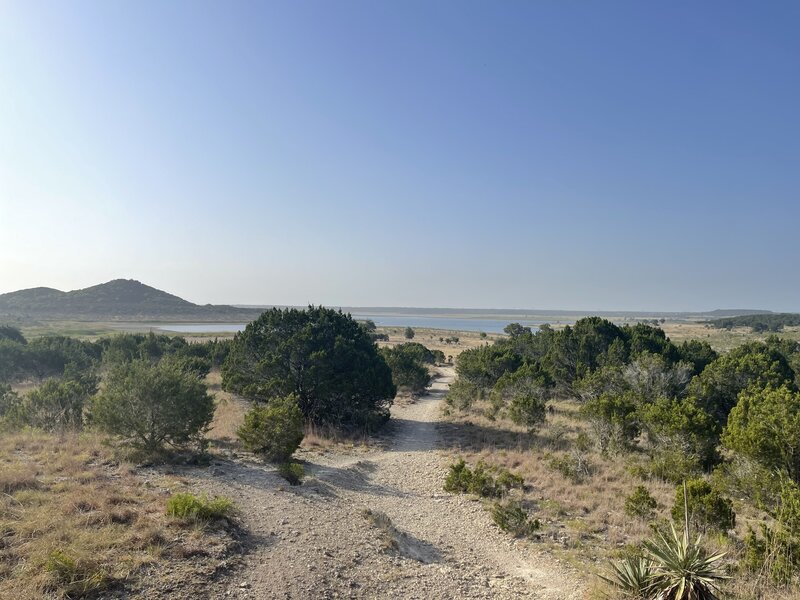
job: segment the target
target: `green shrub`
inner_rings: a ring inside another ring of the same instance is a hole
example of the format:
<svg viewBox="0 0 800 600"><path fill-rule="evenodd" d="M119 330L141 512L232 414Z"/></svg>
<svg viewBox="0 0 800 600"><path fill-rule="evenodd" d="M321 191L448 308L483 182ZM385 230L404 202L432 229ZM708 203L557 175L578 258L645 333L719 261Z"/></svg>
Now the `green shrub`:
<svg viewBox="0 0 800 600"><path fill-rule="evenodd" d="M643 519L651 519L658 505L656 501L645 486L639 485L634 490L625 500L625 513L630 516L637 517Z"/></svg>
<svg viewBox="0 0 800 600"><path fill-rule="evenodd" d="M422 344L410 343L392 347L385 347L380 349L380 353L392 371L392 380L396 388L415 394L423 393L430 382L430 375L425 360L430 353ZM418 351L417 346L422 349Z"/></svg>
<svg viewBox="0 0 800 600"><path fill-rule="evenodd" d="M512 473L508 470L503 468L498 468L495 482L497 487L507 492L513 489L524 489L524 480L522 476Z"/></svg>
<svg viewBox="0 0 800 600"><path fill-rule="evenodd" d="M238 429L237 434L247 450L263 456L267 460L279 463L286 463L299 446L304 436L304 420L294 396L287 396L280 398L276 398L263 405L254 406L245 416L243 425Z"/></svg>
<svg viewBox="0 0 800 600"><path fill-rule="evenodd" d="M470 493L485 498L500 498L508 494L511 489L523 489L524 481L522 477L512 473L506 469L498 467L488 466L481 460L473 470L461 459L450 466L444 485L445 490L452 493Z"/></svg>
<svg viewBox="0 0 800 600"><path fill-rule="evenodd" d="M492 505L491 512L493 520L501 530L506 531L517 537L525 537L531 535L540 528L540 522L536 519L531 519L528 514L516 500L510 502L502 503L496 502Z"/></svg>
<svg viewBox="0 0 800 600"><path fill-rule="evenodd" d="M772 581L779 585L786 585L793 581L800 567L800 540L785 530L778 527L760 524L760 537L751 527L744 539L745 554L742 563L745 568L752 572L760 574L767 574Z"/></svg>
<svg viewBox="0 0 800 600"><path fill-rule="evenodd" d="M690 523L702 530L714 529L723 532L733 529L735 525L735 514L733 510L731 500L722 496L711 484L703 479L689 479L686 483L689 517ZM684 485L677 485L675 501L672 510L672 516L675 521L681 523L684 519Z"/></svg>
<svg viewBox="0 0 800 600"><path fill-rule="evenodd" d="M275 308L266 311L236 336L222 368L223 388L254 400L269 402L274 398L293 394L305 420L316 425L363 431L382 425L389 418L389 407L396 393L391 370L379 353L369 333L349 315L333 309L311 306L304 310Z"/></svg>
<svg viewBox="0 0 800 600"><path fill-rule="evenodd" d="M48 379L40 387L29 392L25 397L20 405L18 417L27 425L49 431L68 429L80 429L83 424L83 414L84 406L89 397L87 390L77 382L68 380Z"/></svg>
<svg viewBox="0 0 800 600"><path fill-rule="evenodd" d="M444 484L444 490L453 493L466 493L469 489L470 484L472 477L472 472L463 459L458 459L460 460L450 466Z"/></svg>
<svg viewBox="0 0 800 600"><path fill-rule="evenodd" d="M688 476L698 474L702 471L700 461L696 455L686 453L679 448L665 447L655 451L648 462L644 465L633 468L634 474L646 478L654 478L674 484L680 483Z"/></svg>
<svg viewBox="0 0 800 600"><path fill-rule="evenodd" d="M640 432L638 421L636 417L636 396L629 392L621 394L605 393L587 401L582 408L582 412L589 421L596 436L602 453L627 449Z"/></svg>
<svg viewBox="0 0 800 600"><path fill-rule="evenodd" d="M121 437L126 444L133 448L149 453L161 451L165 445L180 446L199 440L213 417L215 408L213 399L207 392L206 386L195 376L171 362L154 363L145 359L122 362L113 365L107 377L105 387L91 404L91 421L102 430Z"/></svg>
<svg viewBox="0 0 800 600"><path fill-rule="evenodd" d="M800 483L800 405L800 392L795 391L794 386L785 385L777 389L766 388L760 389L751 388L741 393L735 406L730 413L725 431L722 437L723 442L727 447L744 456L760 463L767 469L785 471L795 482Z"/></svg>
<svg viewBox="0 0 800 600"><path fill-rule="evenodd" d="M295 462L288 462L281 464L278 468L279 475L292 485L300 485L305 475L305 471L302 464Z"/></svg>
<svg viewBox="0 0 800 600"><path fill-rule="evenodd" d="M235 507L232 501L226 497L218 496L210 498L206 495L196 496L190 493L176 493L167 500L167 514L176 518L206 521L228 518L233 514Z"/></svg>

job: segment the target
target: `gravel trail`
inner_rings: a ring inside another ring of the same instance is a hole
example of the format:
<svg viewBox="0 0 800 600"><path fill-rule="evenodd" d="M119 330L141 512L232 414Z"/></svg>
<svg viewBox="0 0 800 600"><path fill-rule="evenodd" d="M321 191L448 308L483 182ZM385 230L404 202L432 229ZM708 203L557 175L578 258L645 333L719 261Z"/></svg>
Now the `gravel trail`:
<svg viewBox="0 0 800 600"><path fill-rule="evenodd" d="M213 586L212 597L297 599L326 598L387 598L420 599L465 598L532 598L548 600L582 598L585 592L583 578L529 541L515 540L497 529L481 502L442 491L448 460L438 448L441 401L453 379L453 370L442 368L427 394L414 403L399 403L393 406L389 438L383 448L347 454L302 452L299 457L304 460L307 477L302 486L288 486L270 466L239 458L218 462L206 471L185 474L197 491L229 495L238 505L247 535L247 552L231 574ZM364 517L365 509L388 516L392 526L382 528Z"/></svg>

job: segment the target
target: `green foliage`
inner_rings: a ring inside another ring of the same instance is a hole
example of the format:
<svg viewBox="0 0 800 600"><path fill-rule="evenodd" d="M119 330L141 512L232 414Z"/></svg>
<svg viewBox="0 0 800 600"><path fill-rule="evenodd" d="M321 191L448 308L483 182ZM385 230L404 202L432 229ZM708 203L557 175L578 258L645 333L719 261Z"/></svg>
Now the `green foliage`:
<svg viewBox="0 0 800 600"><path fill-rule="evenodd" d="M703 548L699 536L695 541L691 541L686 532L679 536L673 525L669 534L658 533L658 538L648 540L643 543L644 554L626 556L617 564L612 563L610 575L600 577L623 592L627 598L638 600L718 600L719 583L726 578L720 563L725 554L709 555Z"/></svg>
<svg viewBox="0 0 800 600"><path fill-rule="evenodd" d="M0 381L10 382L28 379L38 379L66 375L76 381L79 376L88 378L92 376L91 371L98 361L101 349L94 344L63 336L47 336L35 339L29 343L20 340L15 336L4 337L0 336Z"/></svg>
<svg viewBox="0 0 800 600"><path fill-rule="evenodd" d="M637 406L637 397L630 392L620 394L605 393L586 402L582 408L582 413L589 421L598 440L601 452L606 453L611 450L623 450L629 447L639 434L640 430L636 412Z"/></svg>
<svg viewBox="0 0 800 600"><path fill-rule="evenodd" d="M16 415L17 420L22 424L49 431L70 429L75 430L80 429L83 424L83 413L93 389L88 390L78 382L68 380L48 379L39 387L29 392L24 398Z"/></svg>
<svg viewBox="0 0 800 600"><path fill-rule="evenodd" d="M503 331L511 337L515 337L522 336L526 334L531 334L531 328L523 326L518 323L510 323L504 327ZM485 333L480 336L485 338Z"/></svg>
<svg viewBox="0 0 800 600"><path fill-rule="evenodd" d="M734 528L735 524L735 513L733 509L731 500L722 496L709 482L703 479L698 478L686 480L689 518L691 524L702 531L717 530L724 533ZM683 522L685 509L683 485L677 485L675 500L671 513L673 519L677 522Z"/></svg>
<svg viewBox="0 0 800 600"><path fill-rule="evenodd" d="M523 478L504 469L496 467L490 467L481 461L472 470L466 463L462 458L450 466L444 485L444 490L453 493L469 493L486 498L500 498L508 494L511 489L521 489L525 486Z"/></svg>
<svg viewBox="0 0 800 600"><path fill-rule="evenodd" d="M586 401L594 399L602 395L607 394L619 395L630 390L630 386L626 380L621 366L615 365L605 365L587 374L576 382L576 390L582 399Z"/></svg>
<svg viewBox="0 0 800 600"><path fill-rule="evenodd" d="M430 376L426 364L434 362L433 353L419 343L407 343L392 347L385 347L380 349L381 355L389 366L392 372L392 381L396 388L416 394L423 393L430 381Z"/></svg>
<svg viewBox="0 0 800 600"><path fill-rule="evenodd" d="M198 441L212 419L214 412L214 403L204 384L195 377L169 362L153 363L148 360L137 359L130 362L122 362L113 366L108 374L104 389L94 398L91 408L91 420L101 430L121 437L126 444L133 448L149 453L159 452L165 445L182 446L194 441Z"/></svg>
<svg viewBox="0 0 800 600"><path fill-rule="evenodd" d="M408 328L407 326L404 332L404 337L409 340L414 338L415 337L415 333L414 329L409 326Z"/></svg>
<svg viewBox="0 0 800 600"><path fill-rule="evenodd" d="M662 329L642 323L638 323L632 326L628 325L623 326L622 331L624 336L627 340L630 356L635 356L645 352L653 354L661 355L670 362L675 362L678 358L677 348L672 344Z"/></svg>
<svg viewBox="0 0 800 600"><path fill-rule="evenodd" d="M778 526L772 526L762 523L759 528L760 535L750 527L744 539L744 546L745 552L742 564L746 569L759 575L765 574L775 583L779 585L787 585L793 581L800 567L800 539Z"/></svg>
<svg viewBox="0 0 800 600"><path fill-rule="evenodd" d="M724 329L730 329L736 327L750 327L755 330L762 331L780 331L787 326L795 326L800 325L800 314L792 313L767 313L763 314L743 315L712 320L708 322L712 327Z"/></svg>
<svg viewBox="0 0 800 600"><path fill-rule="evenodd" d="M668 454L672 452L682 453L696 463L709 467L718 461L716 447L719 434L719 425L698 403L697 399L691 396L683 399L674 399L662 398L653 403L641 406L637 412L639 421L645 431L655 454ZM685 475L678 472L677 482Z"/></svg>
<svg viewBox="0 0 800 600"><path fill-rule="evenodd" d="M737 404L731 412L722 440L726 446L742 455L758 462L769 469L779 469L786 473L796 482L800 482L800 394L792 389L787 384L777 389L758 389L752 388L741 393Z"/></svg>
<svg viewBox="0 0 800 600"><path fill-rule="evenodd" d="M679 357L681 361L692 365L692 375L698 375L710 364L719 357L718 353L712 348L708 342L697 340L687 340L677 347Z"/></svg>
<svg viewBox="0 0 800 600"><path fill-rule="evenodd" d="M545 421L547 404L552 386L552 381L547 373L534 363L529 363L512 372L507 372L501 376L492 389L491 398L499 406L505 407L512 421L531 430Z"/></svg>
<svg viewBox="0 0 800 600"><path fill-rule="evenodd" d="M510 350L498 344L491 346L481 346L466 350L459 355L456 364L456 371L460 379L466 380L476 386L488 389L494 386L505 373L516 370L521 364L521 359Z"/></svg>
<svg viewBox="0 0 800 600"><path fill-rule="evenodd" d="M384 422L388 417L388 408L396 392L391 371L368 334L350 315L322 307L310 307L305 310L275 308L265 312L237 335L222 370L224 388L253 399L268 401L275 397L294 394L305 419L313 423L340 427L369 429Z"/></svg>
<svg viewBox="0 0 800 600"><path fill-rule="evenodd" d="M496 525L502 530L510 533L515 537L526 537L530 536L542 526L538 519L532 519L518 501L509 501L504 503L498 502L494 502L491 509L492 518Z"/></svg>
<svg viewBox="0 0 800 600"><path fill-rule="evenodd" d="M656 539L644 541L643 546L652 564L652 584L651 589L655 597L666 600L717 600L720 582L726 578L719 563L725 554L710 555L702 548L700 536L693 543L685 531L680 536L672 525L670 534L666 535L659 533Z"/></svg>
<svg viewBox="0 0 800 600"><path fill-rule="evenodd" d="M300 485L305 475L305 471L303 466L301 463L293 462L286 462L279 465L278 470L279 475L285 479L291 485Z"/></svg>
<svg viewBox="0 0 800 600"><path fill-rule="evenodd" d="M465 379L458 378L451 384L447 393L446 400L448 405L458 410L467 410L477 400L481 399L484 395L484 389L477 385Z"/></svg>
<svg viewBox="0 0 800 600"><path fill-rule="evenodd" d="M693 379L688 389L690 394L697 398L699 406L715 418L721 427L727 422L728 415L737 402L739 394L748 388L780 387L785 384L794 389L794 382L795 375L785 357L777 350L757 342L753 342L736 348L709 364L702 373Z"/></svg>
<svg viewBox="0 0 800 600"><path fill-rule="evenodd" d="M688 476L698 474L703 470L697 456L685 453L682 449L675 447L663 447L655 450L646 465L632 469L635 474L645 478L653 478L675 484L682 482Z"/></svg>
<svg viewBox="0 0 800 600"><path fill-rule="evenodd" d="M168 515L177 518L201 521L209 521L230 518L235 511L235 506L231 500L222 496L217 496L210 498L206 495L197 496L190 493L177 493L168 498L166 506Z"/></svg>
<svg viewBox="0 0 800 600"><path fill-rule="evenodd" d="M634 600L647 600L650 596L650 592L653 585L653 564L650 559L640 555L626 556L616 563L611 563L611 571L608 576L600 575L602 579L624 593L626 599Z"/></svg>
<svg viewBox="0 0 800 600"><path fill-rule="evenodd" d="M27 340L19 329L12 326L6 325L2 325L0 328L0 340L6 339L7 340L24 345L27 344Z"/></svg>
<svg viewBox="0 0 800 600"><path fill-rule="evenodd" d="M256 405L244 416L244 422L237 432L238 436L247 450L263 456L267 460L279 463L285 463L298 448L304 436L304 420L296 399L293 395L274 398L265 405Z"/></svg>
<svg viewBox="0 0 800 600"><path fill-rule="evenodd" d="M625 513L630 516L642 519L651 519L658 505L656 500L649 492L645 486L639 485L634 490L625 500Z"/></svg>

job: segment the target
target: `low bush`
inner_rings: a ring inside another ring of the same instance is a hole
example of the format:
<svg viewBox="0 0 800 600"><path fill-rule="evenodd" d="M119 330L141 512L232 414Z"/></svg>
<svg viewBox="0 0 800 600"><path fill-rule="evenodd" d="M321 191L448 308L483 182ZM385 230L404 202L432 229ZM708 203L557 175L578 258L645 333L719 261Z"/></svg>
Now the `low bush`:
<svg viewBox="0 0 800 600"><path fill-rule="evenodd" d="M167 514L177 518L201 521L209 521L228 518L234 513L235 507L232 501L226 497L218 496L210 498L206 495L196 496L190 493L176 493L167 500Z"/></svg>
<svg viewBox="0 0 800 600"><path fill-rule="evenodd" d="M702 472L701 463L697 456L676 447L659 448L646 464L637 466L632 469L633 474L646 479L654 478L674 484L679 484L688 476L696 475Z"/></svg>
<svg viewBox="0 0 800 600"><path fill-rule="evenodd" d="M625 500L625 513L630 516L636 517L642 519L648 519L652 518L657 507L657 502L649 492L645 486L639 485L634 490Z"/></svg>
<svg viewBox="0 0 800 600"><path fill-rule="evenodd" d="M302 413L294 396L290 395L285 397L274 398L265 405L254 406L245 416L243 425L238 429L237 434L247 450L263 456L267 460L278 463L286 463L299 446L304 436L304 421Z"/></svg>
<svg viewBox="0 0 800 600"><path fill-rule="evenodd" d="M445 490L452 493L470 493L485 498L502 498L512 489L522 489L525 485L522 477L502 468L489 466L481 461L472 469L461 459L450 467L444 485Z"/></svg>
<svg viewBox="0 0 800 600"><path fill-rule="evenodd" d="M104 388L100 394L94 398L91 408L91 421L102 430L121 437L124 443L133 448L151 454L162 451L165 445L184 446L192 442L199 443L213 416L215 408L213 398L208 394L206 386L194 375L183 370L172 361L155 363L145 359L114 364L108 374Z"/></svg>
<svg viewBox="0 0 800 600"><path fill-rule="evenodd" d="M305 475L305 471L302 464L295 462L288 462L281 464L278 468L278 474L282 477L291 485L300 485Z"/></svg>
<svg viewBox="0 0 800 600"><path fill-rule="evenodd" d="M750 527L744 539L744 545L745 553L742 564L748 571L759 574L764 574L774 583L780 585L789 584L795 577L800 568L800 540L778 526L769 526L765 524L760 524L760 535Z"/></svg>
<svg viewBox="0 0 800 600"><path fill-rule="evenodd" d="M710 483L702 479L689 479L686 483L689 517L690 523L702 531L706 531L710 529L726 532L734 528L735 524L735 513L733 509L731 500L722 496ZM684 518L685 507L684 498L684 485L677 485L675 500L672 510L672 517L677 522L682 522Z"/></svg>
<svg viewBox="0 0 800 600"><path fill-rule="evenodd" d="M508 532L517 537L526 537L531 535L541 527L539 520L530 518L528 514L518 501L514 501L503 503L495 502L492 507L491 512L493 520L501 530Z"/></svg>

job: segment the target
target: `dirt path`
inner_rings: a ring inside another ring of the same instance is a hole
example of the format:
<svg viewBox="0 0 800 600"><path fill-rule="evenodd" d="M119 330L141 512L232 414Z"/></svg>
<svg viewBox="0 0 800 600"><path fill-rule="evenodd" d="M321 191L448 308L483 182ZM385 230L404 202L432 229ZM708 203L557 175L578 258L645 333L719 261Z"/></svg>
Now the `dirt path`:
<svg viewBox="0 0 800 600"><path fill-rule="evenodd" d="M194 473L192 485L199 490L228 495L241 507L243 523L250 533L249 550L231 577L220 583L214 595L243 598L539 598L549 600L584 597L581 578L548 555L539 552L534 543L515 540L497 529L479 501L446 493L441 489L448 461L437 449L441 399L452 380L452 370L443 370L427 395L413 403L393 406L391 435L387 448L353 455L302 453L308 477L302 486L287 486L271 467L240 460L218 463L204 474ZM386 513L395 529L388 532L370 523L363 515L364 509Z"/></svg>

